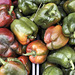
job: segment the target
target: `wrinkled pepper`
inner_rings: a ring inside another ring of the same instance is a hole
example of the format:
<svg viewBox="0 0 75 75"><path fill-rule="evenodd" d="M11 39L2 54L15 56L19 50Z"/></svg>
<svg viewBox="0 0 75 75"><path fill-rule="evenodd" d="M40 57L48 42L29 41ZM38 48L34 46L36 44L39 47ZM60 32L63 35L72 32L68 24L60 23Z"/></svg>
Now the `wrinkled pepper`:
<svg viewBox="0 0 75 75"><path fill-rule="evenodd" d="M22 45L26 45L27 44L32 40L36 38L38 30L38 28L35 24L35 23L32 22L32 21L25 17L21 17L20 19L16 19L12 22L11 27L12 32L14 33L18 40Z"/></svg>
<svg viewBox="0 0 75 75"><path fill-rule="evenodd" d="M63 47L57 51L52 54L51 54L47 57L47 61L51 63L55 63L60 65L64 67L65 68L70 68L72 69L70 70L74 70L74 66L75 58L75 52L72 48L68 46L65 46ZM72 67L73 68L71 68L71 67Z"/></svg>
<svg viewBox="0 0 75 75"><path fill-rule="evenodd" d="M67 44L67 43L69 39L70 38L67 38L63 35L62 30L62 26L58 25L54 26L52 26L47 29L44 36L44 42L45 42L48 49L51 50L58 49L62 47Z"/></svg>
<svg viewBox="0 0 75 75"><path fill-rule="evenodd" d="M71 39L69 41L69 44L74 45L75 45L75 13L72 13L68 15L68 16L64 18L63 23L62 29L65 36Z"/></svg>
<svg viewBox="0 0 75 75"><path fill-rule="evenodd" d="M10 7L10 9L8 9L7 5L0 5L0 27L8 27L12 21L16 18L15 14L13 10L13 6ZM8 12L8 10L9 10L9 11Z"/></svg>
<svg viewBox="0 0 75 75"><path fill-rule="evenodd" d="M3 66L1 66L0 71L0 75L27 75L27 72L24 65L19 59L15 58L8 58L7 61L8 62L6 62L0 58L1 63L2 61Z"/></svg>
<svg viewBox="0 0 75 75"><path fill-rule="evenodd" d="M55 65L48 62L44 62L41 67L41 72L42 74L45 70L47 68L51 66L55 66Z"/></svg>
<svg viewBox="0 0 75 75"><path fill-rule="evenodd" d="M75 12L75 0L69 0L65 2L63 6L64 10L68 13L72 13Z"/></svg>
<svg viewBox="0 0 75 75"><path fill-rule="evenodd" d="M45 4L39 9L38 13L37 11L34 17L34 22L39 26L40 26L45 29L49 27L54 24L58 23L61 19L61 15L56 4L54 3L47 3L49 4Z"/></svg>
<svg viewBox="0 0 75 75"><path fill-rule="evenodd" d="M61 69L57 67L53 66L49 66L51 67L46 68L42 75L63 75L63 73Z"/></svg>
<svg viewBox="0 0 75 75"><path fill-rule="evenodd" d="M27 71L27 75L31 74L30 73L31 67L30 61L29 63L28 57L24 56L22 56L18 57L18 58L24 65Z"/></svg>
<svg viewBox="0 0 75 75"><path fill-rule="evenodd" d="M18 0L18 7L22 12L24 15L28 15L34 13L35 13L38 8L38 6L34 3L28 0Z"/></svg>
<svg viewBox="0 0 75 75"><path fill-rule="evenodd" d="M0 28L0 56L6 57L15 56L15 53L22 55L20 54L25 53L24 50L25 52L25 47L24 47L20 44L18 43L14 37L13 33L9 30L6 28Z"/></svg>
<svg viewBox="0 0 75 75"><path fill-rule="evenodd" d="M43 63L46 59L48 53L48 49L47 48L43 42L39 40L35 40L37 41L34 41L28 44L26 50L26 54L24 54L22 55L29 56L29 60L33 63L38 64L36 63L40 64Z"/></svg>

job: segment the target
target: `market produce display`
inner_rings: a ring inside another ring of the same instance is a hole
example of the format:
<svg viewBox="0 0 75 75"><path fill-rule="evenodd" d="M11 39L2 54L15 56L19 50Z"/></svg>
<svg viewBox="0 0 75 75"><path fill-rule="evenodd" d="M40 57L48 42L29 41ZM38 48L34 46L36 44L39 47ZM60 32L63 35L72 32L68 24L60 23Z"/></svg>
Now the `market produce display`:
<svg viewBox="0 0 75 75"><path fill-rule="evenodd" d="M31 63L38 64L40 65L39 71L41 72L37 75L75 75L75 0L0 0L0 75L32 75L32 69L30 68L34 67L30 64L33 64Z"/></svg>

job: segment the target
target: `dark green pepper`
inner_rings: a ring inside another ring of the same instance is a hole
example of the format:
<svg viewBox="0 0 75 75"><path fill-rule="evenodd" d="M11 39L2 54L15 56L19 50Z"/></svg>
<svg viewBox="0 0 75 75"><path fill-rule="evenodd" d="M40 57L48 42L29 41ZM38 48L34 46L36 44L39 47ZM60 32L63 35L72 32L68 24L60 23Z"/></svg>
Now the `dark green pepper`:
<svg viewBox="0 0 75 75"><path fill-rule="evenodd" d="M75 0L69 0L65 2L63 6L64 10L68 13L70 13L75 12Z"/></svg>
<svg viewBox="0 0 75 75"><path fill-rule="evenodd" d="M72 13L70 14L66 17L64 18L63 23L62 29L65 36L70 38L69 43L69 44L74 45L75 45L75 13Z"/></svg>
<svg viewBox="0 0 75 75"><path fill-rule="evenodd" d="M41 67L41 72L43 73L45 69L51 66L53 66L55 65L48 62L44 62Z"/></svg>
<svg viewBox="0 0 75 75"><path fill-rule="evenodd" d="M64 67L66 68L70 68L72 65L72 68L70 69L74 70L74 66L73 62L75 62L75 54L74 50L70 47L68 46L66 46L60 49L56 52L52 54L50 54L47 58L48 62L53 63L59 64Z"/></svg>
<svg viewBox="0 0 75 75"><path fill-rule="evenodd" d="M20 12L18 8L17 8L13 11L15 11L15 14L17 18L19 18L23 17L22 13Z"/></svg>
<svg viewBox="0 0 75 75"><path fill-rule="evenodd" d="M63 73L60 68L53 66L49 66L51 67L46 68L42 75L63 75Z"/></svg>
<svg viewBox="0 0 75 75"><path fill-rule="evenodd" d="M12 22L11 27L12 32L15 34L18 40L22 45L26 45L27 44L31 41L36 38L38 30L38 28L35 24L35 23L32 22L32 21L25 17L21 17L20 19L16 19Z"/></svg>
<svg viewBox="0 0 75 75"><path fill-rule="evenodd" d="M26 0L18 0L18 6L20 10L21 10L24 15L28 15L34 13L35 13L38 8L38 6L34 3L30 1Z"/></svg>
<svg viewBox="0 0 75 75"><path fill-rule="evenodd" d="M61 15L56 4L52 3L50 3L43 5L42 8L40 8L38 12L35 14L34 18L34 22L39 26L40 26L45 29L49 27L54 24L58 23L61 19Z"/></svg>

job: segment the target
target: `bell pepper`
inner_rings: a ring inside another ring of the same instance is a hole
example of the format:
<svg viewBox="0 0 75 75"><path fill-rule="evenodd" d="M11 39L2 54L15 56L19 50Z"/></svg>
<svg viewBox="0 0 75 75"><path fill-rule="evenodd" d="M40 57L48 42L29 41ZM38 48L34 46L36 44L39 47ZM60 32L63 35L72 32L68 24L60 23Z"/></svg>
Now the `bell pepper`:
<svg viewBox="0 0 75 75"><path fill-rule="evenodd" d="M17 7L14 11L17 18L19 18L23 17L22 13L20 12L18 8Z"/></svg>
<svg viewBox="0 0 75 75"><path fill-rule="evenodd" d="M16 18L15 15L14 11L13 10L13 6L9 7L12 9L8 9L7 5L0 5L0 27L8 27L12 21ZM8 10L9 10L9 11L8 12Z"/></svg>
<svg viewBox="0 0 75 75"><path fill-rule="evenodd" d="M55 63L60 65L64 67L65 68L70 68L72 69L70 70L74 70L74 66L75 58L75 52L72 48L68 46L65 46L63 47L57 51L52 54L51 54L47 57L47 61L51 63ZM72 67L73 68L71 68L71 67Z"/></svg>
<svg viewBox="0 0 75 75"><path fill-rule="evenodd" d="M24 65L27 71L27 75L31 74L30 73L31 67L30 61L29 63L28 57L24 56L22 56L18 57L18 58Z"/></svg>
<svg viewBox="0 0 75 75"><path fill-rule="evenodd" d="M63 6L64 10L68 13L72 13L75 12L75 0L69 0L65 2Z"/></svg>
<svg viewBox="0 0 75 75"><path fill-rule="evenodd" d="M63 34L62 31L62 27L59 25L55 25L57 26L52 26L47 29L44 36L44 42L45 42L48 49L51 50L58 49L62 47L67 44L67 43L69 39L70 38L66 38ZM63 40L62 41L62 39L63 39Z"/></svg>
<svg viewBox="0 0 75 75"><path fill-rule="evenodd" d="M57 67L53 66L49 66L51 67L46 68L42 75L63 75L63 73L61 69Z"/></svg>
<svg viewBox="0 0 75 75"><path fill-rule="evenodd" d="M26 54L24 54L22 55L29 56L29 60L33 63L38 64L36 63L40 64L43 63L46 59L48 53L48 49L47 48L43 42L39 40L35 40L37 41L34 41L28 44L26 50Z"/></svg>
<svg viewBox="0 0 75 75"><path fill-rule="evenodd" d="M16 7L18 6L18 0L12 0L13 5Z"/></svg>
<svg viewBox="0 0 75 75"><path fill-rule="evenodd" d="M61 19L61 15L56 4L54 3L47 3L49 4L44 4L35 15L34 18L34 22L39 26L40 26L45 29L49 27L54 24L58 23Z"/></svg>
<svg viewBox="0 0 75 75"><path fill-rule="evenodd" d="M38 8L38 6L34 3L28 0L29 1L25 0L18 0L18 7L22 12L24 15L28 15L34 13L35 13Z"/></svg>
<svg viewBox="0 0 75 75"><path fill-rule="evenodd" d="M14 33L18 40L22 45L26 45L27 44L32 40L36 38L38 30L38 28L35 24L35 23L32 22L32 21L25 17L21 17L20 19L16 19L12 22L11 27L12 32Z"/></svg>
<svg viewBox="0 0 75 75"><path fill-rule="evenodd" d="M0 5L3 4L4 4L8 5L9 9L11 5L12 7L12 1L10 0L0 0Z"/></svg>
<svg viewBox="0 0 75 75"><path fill-rule="evenodd" d="M7 62L6 62L0 58L1 63L2 61L3 66L1 66L0 71L0 75L27 75L27 72L23 64L20 60L16 58L17 59L13 58L15 59L9 58L7 60Z"/></svg>
<svg viewBox="0 0 75 75"><path fill-rule="evenodd" d="M69 43L69 44L74 45L75 45L75 29L74 31L75 27L75 13L72 13L68 15L68 16L64 18L63 23L62 30L65 36L69 38L70 38Z"/></svg>
<svg viewBox="0 0 75 75"><path fill-rule="evenodd" d="M14 56L15 54L16 53L22 55L20 54L25 53L25 51L24 53L25 49L22 45L18 43L14 37L13 33L9 30L6 28L0 28L0 56L7 57Z"/></svg>
<svg viewBox="0 0 75 75"><path fill-rule="evenodd" d="M55 65L50 63L46 61L46 62L43 63L41 67L41 72L43 73L45 70L46 69L51 66L55 66Z"/></svg>

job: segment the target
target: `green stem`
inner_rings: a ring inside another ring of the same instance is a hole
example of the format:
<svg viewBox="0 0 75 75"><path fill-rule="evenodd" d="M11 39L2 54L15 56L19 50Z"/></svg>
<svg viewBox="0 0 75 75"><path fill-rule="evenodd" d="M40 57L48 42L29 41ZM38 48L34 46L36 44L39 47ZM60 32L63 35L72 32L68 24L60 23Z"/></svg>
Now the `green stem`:
<svg viewBox="0 0 75 75"><path fill-rule="evenodd" d="M31 36L28 36L29 39L34 39L36 37L29 35Z"/></svg>
<svg viewBox="0 0 75 75"><path fill-rule="evenodd" d="M74 37L75 39L75 30L73 35Z"/></svg>
<svg viewBox="0 0 75 75"><path fill-rule="evenodd" d="M74 65L72 60L71 59L70 63L72 67L71 70L74 70Z"/></svg>
<svg viewBox="0 0 75 75"><path fill-rule="evenodd" d="M6 63L8 62L6 62L1 58L0 57L0 61L4 66Z"/></svg>
<svg viewBox="0 0 75 75"><path fill-rule="evenodd" d="M11 10L7 12L11 15L14 8L14 6L11 6L10 9Z"/></svg>
<svg viewBox="0 0 75 75"><path fill-rule="evenodd" d="M33 55L31 56L36 56L36 52L35 51L31 51L31 53L22 54L26 56Z"/></svg>

